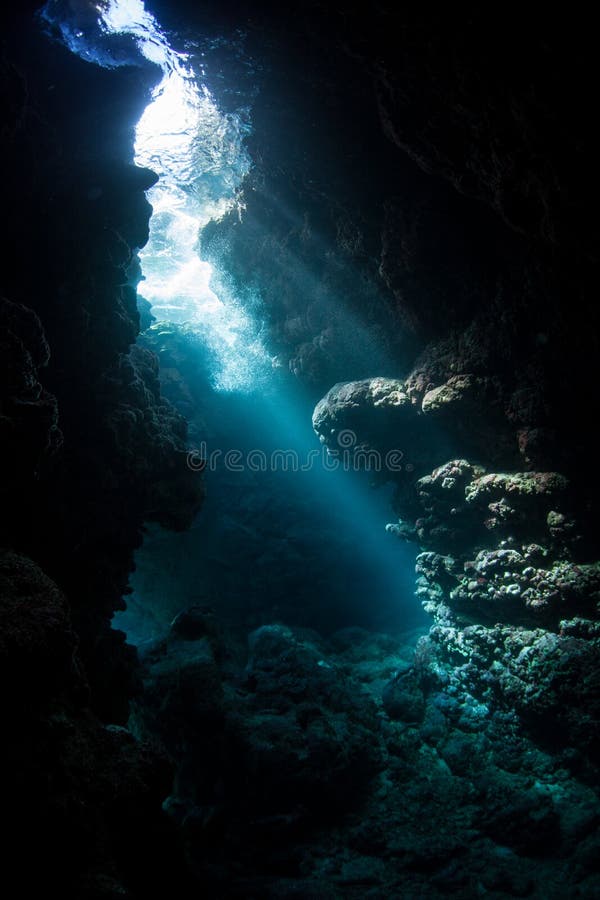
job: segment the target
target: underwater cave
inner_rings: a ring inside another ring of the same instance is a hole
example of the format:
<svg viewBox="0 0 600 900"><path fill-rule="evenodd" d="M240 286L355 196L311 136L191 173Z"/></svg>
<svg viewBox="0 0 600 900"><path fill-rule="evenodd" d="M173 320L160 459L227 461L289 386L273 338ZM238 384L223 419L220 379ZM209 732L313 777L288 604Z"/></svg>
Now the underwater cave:
<svg viewBox="0 0 600 900"><path fill-rule="evenodd" d="M2 9L2 158L5 226L1 293L0 667L4 715L4 890L88 900L207 899L600 898L600 555L595 532L600 499L595 476L600 190L593 175L600 151L593 113L598 83L594 30L584 14L521 10L518 20L475 4L437 9L381 2L366 10L349 3L184 0L25 0Z"/></svg>

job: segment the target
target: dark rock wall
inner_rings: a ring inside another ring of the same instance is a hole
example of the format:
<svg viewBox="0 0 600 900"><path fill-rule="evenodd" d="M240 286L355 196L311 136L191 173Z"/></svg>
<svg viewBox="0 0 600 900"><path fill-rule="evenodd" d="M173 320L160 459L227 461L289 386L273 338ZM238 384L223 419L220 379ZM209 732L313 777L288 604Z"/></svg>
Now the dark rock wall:
<svg viewBox="0 0 600 900"><path fill-rule="evenodd" d="M136 307L135 252L147 239L150 207L143 193L156 176L132 165L132 131L155 77L153 70L105 71L82 62L43 36L29 13L7 15L2 53L2 114L3 232L0 430L2 445L0 544L3 548L0 659L4 720L2 756L6 781L7 865L14 865L24 886L58 887L64 897L143 895L162 880L177 850L160 807L171 780L168 762L115 724L127 722L129 701L137 685L135 652L109 624L114 610L121 608L144 521L154 520L168 527L186 528L200 504L200 478L190 476L185 464L186 424L160 394L157 357L134 344L140 325ZM154 845L159 866L141 864L140 851Z"/></svg>
<svg viewBox="0 0 600 900"><path fill-rule="evenodd" d="M283 364L321 395L335 382L377 375L415 375L425 391L461 374L488 378L491 404L504 408L526 467L560 468L576 478L585 473L597 407L585 386L593 383L598 346L593 168L599 145L592 117L587 114L597 81L584 21L549 14L543 18L523 13L517 22L508 17L489 29L483 13L470 3L463 14L395 9L385 4L365 14L302 3L279 8L256 3L250 13L230 4L226 10L247 28L246 47L262 64L254 76L261 88L253 109L254 132L250 145L255 166L248 180L243 221L226 220L206 230L203 251L221 260L242 286L261 285L273 348Z"/></svg>
<svg viewBox="0 0 600 900"><path fill-rule="evenodd" d="M314 426L324 442L334 448L339 430L353 426L366 445L384 451L395 444L412 463L410 472L391 476L397 481L396 508L401 520L389 528L402 538L416 541L423 551L417 559L418 592L435 621L431 649L463 698L474 695L497 707L515 710L542 743L576 749L573 764L593 780L598 737L598 546L593 534L598 500L591 472L597 402L592 389L598 346L597 309L595 301L594 194L580 180L598 146L590 121L580 111L595 76L579 22L521 20L516 33L505 22L489 32L476 11L461 21L446 16L376 15L360 41L349 27L348 46L372 75L383 132L424 170L464 194L460 216L479 224L496 249L485 261L486 280L459 305L435 306L430 322L425 280L413 284L427 299L414 311L425 341L405 380L374 378L335 385L315 407ZM412 260L402 237L407 223L397 213L385 225L381 273L402 305L412 299L405 287ZM490 209L506 227L497 229L483 209ZM380 51L375 58L370 42L375 40Z"/></svg>
<svg viewBox="0 0 600 900"><path fill-rule="evenodd" d="M500 253L495 219L476 206L465 216L463 202L453 189L423 173L387 139L380 123L372 72L345 48L336 17L311 19L308 14L291 23L274 17L250 22L245 47L260 60L259 93L253 105L253 132L248 142L254 166L247 181L242 222L234 215L204 230L202 252L221 263L241 286L257 285L263 300L271 344L281 363L317 393L335 381L378 373L391 375L407 367L429 337L446 333L451 326L463 325L480 303L494 295Z"/></svg>
<svg viewBox="0 0 600 900"><path fill-rule="evenodd" d="M184 896L185 886L178 873L178 845L168 820L161 814L161 803L170 786L173 772L165 756L147 745L139 744L125 728L102 724L90 710L90 689L66 597L32 560L10 551L2 551L0 558L0 672L2 679L3 733L0 761L6 777L2 803L6 829L3 845L3 876L9 886L17 881L26 890L40 893L51 889L67 898L110 898L118 896L149 896L152 890L176 889Z"/></svg>
<svg viewBox="0 0 600 900"><path fill-rule="evenodd" d="M186 528L199 504L199 478L192 478L185 465L186 422L160 396L157 359L148 351L133 346L139 328L135 284L135 251L147 241L150 207L143 192L156 180L153 173L132 166L132 129L155 77L152 70L107 71L82 62L46 39L37 26L24 24L19 43L6 50L6 84L10 102L1 162L6 176L4 213L7 231L2 279L6 376L2 423L11 455L3 476L3 542L31 555L67 593L98 710L110 720L123 720L125 713L127 654L109 627L110 615L120 606L144 520L154 520L169 527Z"/></svg>
<svg viewBox="0 0 600 900"><path fill-rule="evenodd" d="M598 344L595 188L591 181L598 140L588 109L598 83L584 20L559 16L507 18L490 28L486 17L471 4L463 14L378 8L365 15L300 3L284 13L259 4L249 23L249 44L264 47L267 71L256 106L253 157L245 219L220 223L204 239L209 252L225 238L227 264L241 282L268 284L264 300L271 331L284 364L315 389L333 387L316 407L314 425L323 442L335 451L340 430L353 429L365 445L384 453L395 446L410 464L397 480L398 534L420 543L419 590L435 618L439 646L465 640L464 657L495 692L544 731L553 716L560 718L567 685L579 684L572 700L585 718L596 705L596 679L577 677L597 655L597 543L594 537L598 500L593 458L598 404L594 388ZM499 653L511 634L527 631L497 663L479 656L470 627L480 628ZM594 759L598 713L592 713L589 740L574 736L575 713L562 738L579 743L586 760ZM546 685L544 714L537 700L537 678ZM372 355L354 353L359 340L371 341ZM508 629L493 635L494 622Z"/></svg>

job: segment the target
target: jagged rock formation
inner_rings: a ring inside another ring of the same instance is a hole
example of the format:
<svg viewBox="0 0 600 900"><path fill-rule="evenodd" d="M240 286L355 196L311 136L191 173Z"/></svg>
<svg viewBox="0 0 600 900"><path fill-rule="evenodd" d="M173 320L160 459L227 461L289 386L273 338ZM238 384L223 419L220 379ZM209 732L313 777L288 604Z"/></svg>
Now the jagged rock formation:
<svg viewBox="0 0 600 900"><path fill-rule="evenodd" d="M403 728L397 754L402 766L411 765L407 741L429 760L430 788L463 803L466 819L439 829L444 838L436 852L429 844L423 852L432 875L428 891L498 892L503 896L537 895L522 862L536 858L543 890L552 893L555 876L545 867L552 853L567 882L582 875L581 884L555 890L594 896L598 877L583 863L598 841L595 813L600 743L600 565L589 529L588 496L579 479L556 472L532 470L532 461L500 379L454 374L437 383L418 367L406 379L376 378L334 386L316 406L312 423L322 442L335 454L351 453L373 466L373 460L389 460L392 448L401 449L402 466L383 466L379 476L396 482L395 506L400 518L387 531L418 544L416 593L434 622L427 635L419 640L412 661L402 661L378 696L388 718ZM363 872L381 885L390 843L380 836L373 859L362 861ZM472 831L459 867L447 863L460 852L449 836L458 836L468 820ZM418 853L418 837L414 828L406 828L405 863ZM385 803L373 800L370 826L376 833ZM428 471L433 457L443 458L449 449L474 456L453 458ZM475 845L485 865L476 877L470 855ZM493 861L492 845L510 848L500 864ZM388 794L392 825L396 828L401 817ZM452 773L443 790L440 764ZM397 800L409 806L418 788ZM350 429L355 437L351 443L341 439ZM472 789L468 801L463 791L468 783ZM581 839L581 857L573 847Z"/></svg>
<svg viewBox="0 0 600 900"><path fill-rule="evenodd" d="M154 174L131 165L131 128L154 77L152 72L103 72L73 58L30 25L17 21L27 8L13 12L8 44L2 51L3 125L0 155L4 181L5 253L2 266L0 435L2 440L0 543L2 547L0 663L6 724L1 755L7 776L6 825L12 835L7 857L23 886L80 898L146 894L167 878L161 863L150 878L139 854L153 846L176 864L176 843L159 807L171 780L169 763L114 723L126 724L131 695L138 686L135 651L109 624L114 611L120 607L146 519L177 528L187 527L200 503L200 479L186 468L186 421L161 397L154 354L133 345L139 329L135 284L135 253L147 239L150 208L143 192L156 180Z"/></svg>
<svg viewBox="0 0 600 900"><path fill-rule="evenodd" d="M33 28L15 50L13 64L6 62L12 114L2 145L2 170L12 173L4 212L11 226L3 275L4 368L3 426L13 465L4 485L2 540L35 558L68 595L97 708L111 720L124 720L126 706L128 653L109 625L111 614L120 606L144 520L156 520L169 527L186 528L198 506L200 480L186 469L184 420L160 395L156 360L150 352L133 346L139 328L135 284L135 252L147 239L150 208L143 191L156 181L155 174L132 166L129 130L154 78L153 72L110 73L82 63ZM78 83L82 94L66 108L61 83ZM45 91L47 72L53 73L56 91ZM95 122L87 120L86 106L95 102Z"/></svg>
<svg viewBox="0 0 600 900"><path fill-rule="evenodd" d="M336 453L340 453L340 437L348 427L357 435L350 452L364 454L364 446L388 460L391 446L408 448L402 455L417 461L416 465L384 468L384 476L399 483L395 501L401 520L387 529L401 538L416 541L423 550L417 558L417 592L434 621L431 643L455 689L517 712L544 739L553 733L553 722L560 721L561 727L552 740L577 747L586 765L593 765L600 735L597 680L600 585L600 568L585 537L585 519L579 519L577 511L585 507L570 481L558 472L488 472L483 464L456 458L421 476L435 454L443 453L446 438L456 447L479 447L478 460L487 460L486 449L496 435L497 410L485 416L484 393L468 378L453 378L438 387L415 389L415 376L406 380L375 379L333 387L315 408L313 424L322 441ZM473 403L483 412L474 435L468 426L474 414ZM502 453L503 446L499 441L490 458ZM476 444L479 431L488 439ZM440 441L438 429L445 428Z"/></svg>
<svg viewBox="0 0 600 900"><path fill-rule="evenodd" d="M131 166L131 130L155 76L147 70L98 71L19 28L12 30L2 59L5 252L1 283L3 328L0 433L11 466L2 472L2 586L0 663L7 695L6 773L16 775L8 793L22 886L39 859L45 885L81 898L172 893L181 866L158 809L170 781L164 761L103 720L124 722L135 681L143 674L147 698L135 701L138 729L162 740L179 769L172 811L189 843L192 870L248 897L401 895L594 896L598 893L597 753L598 749L598 570L590 525L597 519L598 491L591 451L597 418L594 391L598 353L596 157L594 33L553 14L507 17L489 30L486 10L400 11L382 4L368 12L318 3L203 6L180 1L165 16L189 12L190 29L214 15L221 25L247 21L249 46L266 62L262 96L256 104L244 217L229 216L203 234L204 252L227 267L240 288L262 288L269 336L280 363L319 397L334 384L314 422L335 453L343 430L356 432L356 451L400 452L394 531L421 544L418 589L435 623L415 653L387 641L339 634L333 645L274 624L254 637L250 667L238 641L228 648L205 615L180 619L166 643L151 650L141 674L133 653L108 625L123 596L144 519L179 528L189 523L198 504L199 478L186 470L184 421L161 397L151 343L136 348L135 249L146 240L149 209L143 193L154 176ZM323 835L302 830L331 812L318 806L324 771L338 794L359 782L366 795ZM284 772L270 773L272 758L285 760Z"/></svg>

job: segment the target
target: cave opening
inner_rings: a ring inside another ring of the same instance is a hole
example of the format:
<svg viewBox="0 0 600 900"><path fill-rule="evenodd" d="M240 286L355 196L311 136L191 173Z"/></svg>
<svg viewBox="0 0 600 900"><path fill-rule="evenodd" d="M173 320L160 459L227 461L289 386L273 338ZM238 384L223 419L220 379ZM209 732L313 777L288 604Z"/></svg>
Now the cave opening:
<svg viewBox="0 0 600 900"><path fill-rule="evenodd" d="M381 1L368 10L305 0L27 0L2 7L0 162L3 170L4 258L0 273L0 591L0 625L6 881L14 872L25 893L91 900L212 897L251 900L425 897L551 898L599 896L600 566L597 544L598 486L594 464L598 338L598 201L593 177L600 147L590 114L597 92L595 32L561 10L490 21L482 4L434 9Z"/></svg>
<svg viewBox="0 0 600 900"><path fill-rule="evenodd" d="M134 64L136 55L159 67L161 75L135 128L134 162L159 176L146 195L152 205L148 239L133 269L154 345L168 360L161 368L164 393L179 404L200 439L190 453L190 468L204 469L208 497L192 529L180 535L152 526L138 554L126 611L115 615L114 626L125 631L130 641L142 647L164 636L172 619L187 606L207 605L247 630L274 621L310 627L327 634L351 626L406 632L425 627L427 620L413 594L414 551L384 533L391 513L391 488L386 486L386 459L364 453L362 467L351 453L358 438L349 430L333 451L320 446L310 422L318 395L296 378L268 346L260 281L249 288L227 272L227 237L210 240L207 260L203 258L204 231L226 218L243 227L245 180L253 164L245 140L252 130L251 109L257 82L248 77L243 86L229 84L228 111L222 111L208 81L227 77L227 43L221 39L220 72L210 72L210 42L182 39L165 33L141 0L114 0L96 7L68 6L52 0L43 10L43 20L58 30L69 49L90 63L107 67ZM292 323L319 285L309 260L290 260L298 308L287 311ZM366 350L358 361L350 355L341 370L346 381L382 368L383 347L365 336ZM344 308L342 297L334 296L345 335L359 335L365 325ZM160 335L180 344L178 357ZM245 66L256 69L256 62L246 56ZM298 215L293 209L285 209L287 219ZM270 240L267 230L255 239ZM190 398L201 395L200 408Z"/></svg>

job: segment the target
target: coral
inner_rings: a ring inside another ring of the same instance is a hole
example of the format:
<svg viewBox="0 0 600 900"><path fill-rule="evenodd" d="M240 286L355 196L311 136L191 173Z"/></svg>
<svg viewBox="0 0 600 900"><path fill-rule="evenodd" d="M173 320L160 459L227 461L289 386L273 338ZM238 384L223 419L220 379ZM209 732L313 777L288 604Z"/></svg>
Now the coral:
<svg viewBox="0 0 600 900"><path fill-rule="evenodd" d="M335 385L316 405L313 415L313 427L320 440L331 453L339 455L345 450L352 459L358 459L362 453L368 466L370 450L378 455L378 463L384 479L414 480L414 470L422 471L431 465L433 440L430 424L420 412L418 406L408 395L405 384L402 380L379 377Z"/></svg>
<svg viewBox="0 0 600 900"><path fill-rule="evenodd" d="M594 749L598 724L593 679L579 678L577 709L590 709L590 737L582 742L576 716L565 715L558 700L540 704L538 691L541 677L546 698L562 698L597 653L593 628L573 625L575 639L561 621L594 622L600 607L600 564L586 559L587 548L581 537L584 526L574 513L576 500L570 480L558 472L492 472L467 458L455 458L419 478L400 483L394 499L401 520L386 527L400 538L418 542L423 550L416 559L417 594L436 621L434 628L436 652L458 669L464 691L487 696L496 692L496 700L517 711L525 723L542 735L551 716L561 716L567 735L581 746L588 762ZM377 379L335 386L317 406L312 423L324 444L334 449L345 429L352 429L357 446L383 451L390 446L392 435L405 440L422 465L434 449L432 434L425 426L442 410L457 408L457 417L466 423L470 405L485 394L485 380L458 375L443 386L422 394L421 408L405 382ZM387 685L384 706L392 716L413 721L424 715L420 695L407 672ZM523 627L533 633L532 665L523 665L521 651L513 651ZM453 434L460 442L460 428Z"/></svg>
<svg viewBox="0 0 600 900"><path fill-rule="evenodd" d="M426 637L422 632L396 637L350 628L335 634L330 644L316 633L272 624L251 633L247 652L211 610L197 608L181 612L165 642L149 651L145 665L150 693L140 698L135 720L139 729L168 744L178 766L174 792L166 805L185 833L191 857L217 893L234 889L277 897L290 890L317 890L324 897L367 887L387 897L399 889L442 896L452 889L469 894L482 882L492 890L528 893L536 882L562 877L570 889L585 892L593 881L593 849L597 840L596 791L579 779L598 736L574 731L567 697L573 689L570 677L582 677L589 659L580 654L587 637L577 647L557 636L552 644L545 629L466 627L440 620ZM234 863L253 870L242 836L248 810L252 816L252 852L263 861L264 871L238 882ZM572 697L581 705L594 677L588 670L588 686ZM575 737L582 756L574 760L567 749ZM575 846L581 846L579 867L570 866ZM515 711L526 721L535 741L523 731ZM580 620L569 626L583 634L586 625ZM283 866L284 875L272 875L272 866ZM559 726L543 733L550 720Z"/></svg>
<svg viewBox="0 0 600 900"><path fill-rule="evenodd" d="M508 497L518 499L536 497L544 498L550 495L559 495L566 490L568 483L564 477L557 472L541 473L487 474L475 479L468 487L465 493L467 502L479 504Z"/></svg>
<svg viewBox="0 0 600 900"><path fill-rule="evenodd" d="M518 550L505 548L491 551L480 551L457 586L450 591L449 601L456 610L479 617L483 620L534 621L555 625L561 616L561 611L568 609L570 614L583 614L597 611L600 598L600 564L573 564L565 560L549 563L544 567L532 566L532 557L543 555L535 544Z"/></svg>

